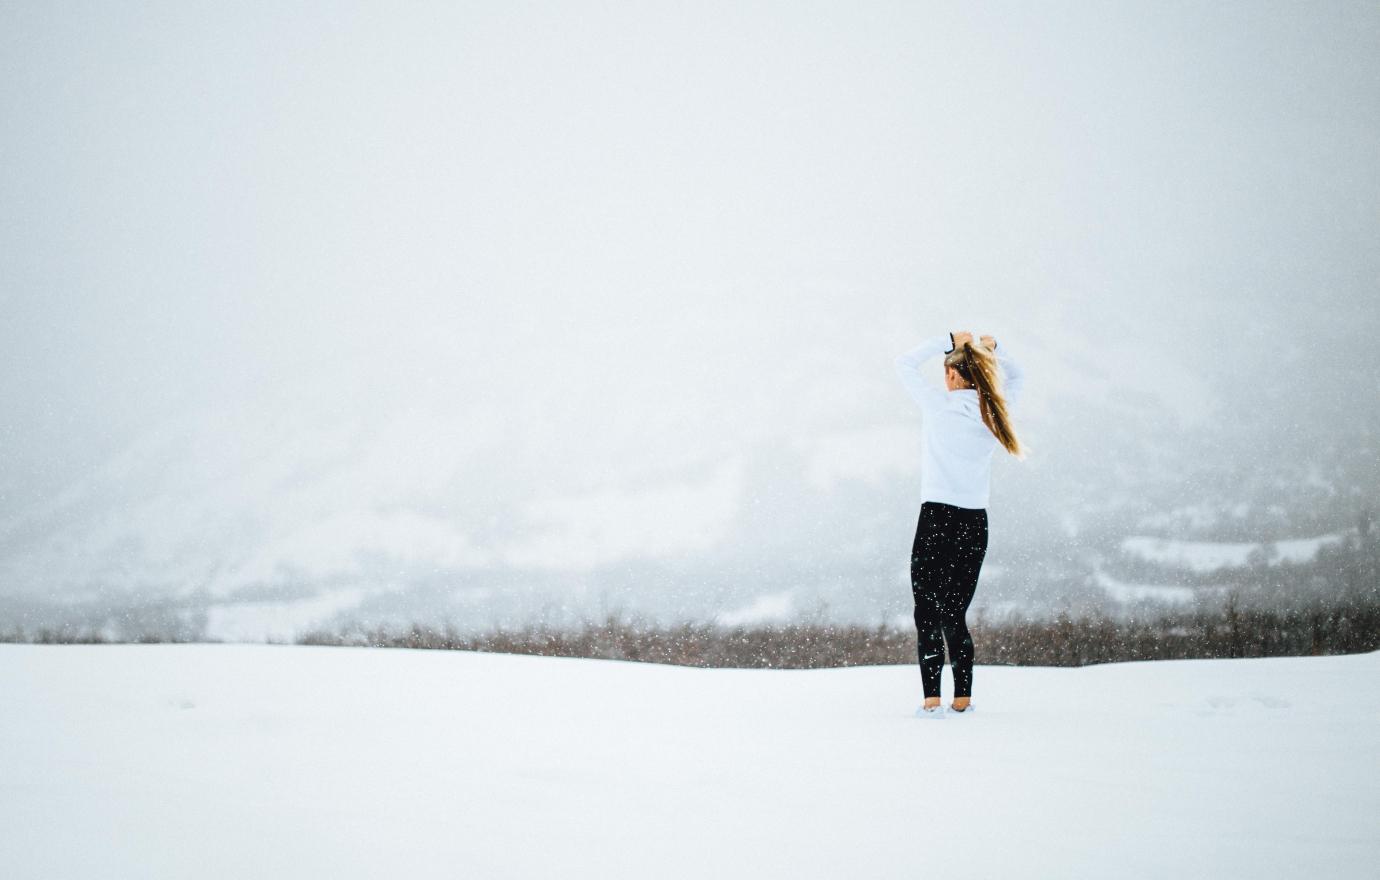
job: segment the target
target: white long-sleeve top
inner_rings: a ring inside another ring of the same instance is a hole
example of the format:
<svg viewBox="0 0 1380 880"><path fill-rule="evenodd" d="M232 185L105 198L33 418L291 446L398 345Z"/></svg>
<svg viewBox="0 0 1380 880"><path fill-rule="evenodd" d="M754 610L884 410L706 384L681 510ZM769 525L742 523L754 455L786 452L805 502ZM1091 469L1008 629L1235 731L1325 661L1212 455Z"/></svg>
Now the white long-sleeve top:
<svg viewBox="0 0 1380 880"><path fill-rule="evenodd" d="M951 334L946 333L930 337L895 359L895 367L903 385L922 410L921 467L921 501L936 501L967 508L986 508L989 502L991 457L1000 444L982 420L976 389L948 390L925 381L919 369L928 358L952 350ZM1025 377L1023 368L1009 356L1006 344L997 343L996 353L1001 374L1002 392L1009 412L1013 412L1023 394Z"/></svg>

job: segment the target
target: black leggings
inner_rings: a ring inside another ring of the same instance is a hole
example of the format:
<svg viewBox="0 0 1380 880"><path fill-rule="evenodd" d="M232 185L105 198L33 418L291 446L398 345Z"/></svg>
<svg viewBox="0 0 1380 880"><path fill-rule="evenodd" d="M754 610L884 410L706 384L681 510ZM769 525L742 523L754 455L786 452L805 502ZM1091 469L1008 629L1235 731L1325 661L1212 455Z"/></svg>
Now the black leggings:
<svg viewBox="0 0 1380 880"><path fill-rule="evenodd" d="M912 550L911 577L915 608L914 615L918 636L918 653L924 697L939 697L943 661L943 641L947 640L956 697L971 697L973 644L964 616L974 594L988 542L987 511L983 508L965 508L939 502L925 501L922 505Z"/></svg>

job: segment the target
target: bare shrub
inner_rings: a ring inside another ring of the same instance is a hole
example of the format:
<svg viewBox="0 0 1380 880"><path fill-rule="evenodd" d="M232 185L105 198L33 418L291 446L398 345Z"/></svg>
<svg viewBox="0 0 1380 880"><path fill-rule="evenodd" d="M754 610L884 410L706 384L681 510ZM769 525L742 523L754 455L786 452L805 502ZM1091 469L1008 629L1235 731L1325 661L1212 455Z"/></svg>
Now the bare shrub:
<svg viewBox="0 0 1380 880"><path fill-rule="evenodd" d="M726 628L709 624L648 625L611 615L600 621L560 629L539 625L494 630L464 637L451 628L435 629L416 624L396 632L383 627L355 633L319 631L302 635L299 644L464 650L641 661L703 667L808 668L917 663L915 632L909 628L813 623ZM1317 655L1367 652L1380 649L1380 603L1357 601L1279 611L1242 608L1231 602L1225 612L1170 612L1144 619L1122 620L1098 614L1073 615L1063 611L1051 620L977 621L971 626L978 664L1065 666L1139 660Z"/></svg>
<svg viewBox="0 0 1380 880"><path fill-rule="evenodd" d="M916 634L910 627L831 624L818 620L788 624L728 627L702 622L655 624L610 613L603 619L565 627L534 624L518 627L497 627L475 634L462 634L454 626L354 627L306 632L294 641L301 645L356 646L470 651L626 660L700 667L809 668L917 663ZM1118 661L1343 654L1380 650L1380 600L1364 595L1335 602L1318 602L1271 610L1243 605L1230 597L1220 610L1170 611L1140 618L1122 619L1095 613L1060 612L1051 619L1005 619L993 622L976 615L971 624L978 664L1074 666ZM91 628L62 626L27 632L18 628L0 634L0 641L55 644L191 642L182 631L148 630L116 639Z"/></svg>

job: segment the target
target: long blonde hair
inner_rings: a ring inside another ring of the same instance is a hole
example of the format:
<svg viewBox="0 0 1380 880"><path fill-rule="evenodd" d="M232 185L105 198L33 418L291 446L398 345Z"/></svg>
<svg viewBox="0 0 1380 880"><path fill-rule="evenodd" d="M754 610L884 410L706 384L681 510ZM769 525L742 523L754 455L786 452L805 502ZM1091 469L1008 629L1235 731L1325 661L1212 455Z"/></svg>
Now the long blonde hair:
<svg viewBox="0 0 1380 880"><path fill-rule="evenodd" d="M1000 374L995 353L982 345L966 341L944 358L944 366L954 368L963 379L975 387L978 392L979 406L982 420L1005 450L1020 460L1025 460L1026 450L1013 429L1002 390Z"/></svg>

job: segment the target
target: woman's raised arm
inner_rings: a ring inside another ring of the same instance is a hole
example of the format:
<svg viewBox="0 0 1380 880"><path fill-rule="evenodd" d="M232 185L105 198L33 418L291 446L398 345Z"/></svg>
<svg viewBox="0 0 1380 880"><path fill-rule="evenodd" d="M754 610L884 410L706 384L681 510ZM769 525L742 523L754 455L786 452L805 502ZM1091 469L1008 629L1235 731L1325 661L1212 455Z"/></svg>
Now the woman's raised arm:
<svg viewBox="0 0 1380 880"><path fill-rule="evenodd" d="M923 411L942 406L946 399L946 392L924 380L919 368L927 359L952 349L952 336L948 333L928 338L912 349L896 357L895 368L900 379L909 394L920 406Z"/></svg>

